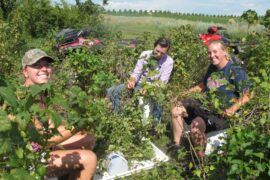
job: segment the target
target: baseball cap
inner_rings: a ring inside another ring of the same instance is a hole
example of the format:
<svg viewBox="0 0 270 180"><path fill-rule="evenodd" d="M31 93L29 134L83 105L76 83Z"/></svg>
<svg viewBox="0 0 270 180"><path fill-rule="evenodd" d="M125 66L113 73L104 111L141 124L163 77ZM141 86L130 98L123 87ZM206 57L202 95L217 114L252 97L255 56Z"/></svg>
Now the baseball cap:
<svg viewBox="0 0 270 180"><path fill-rule="evenodd" d="M22 59L22 67L24 68L28 65L32 65L34 64L41 59L44 58L48 59L51 63L52 62L55 60L49 56L43 51L39 49L30 49L32 50L28 50L25 54Z"/></svg>

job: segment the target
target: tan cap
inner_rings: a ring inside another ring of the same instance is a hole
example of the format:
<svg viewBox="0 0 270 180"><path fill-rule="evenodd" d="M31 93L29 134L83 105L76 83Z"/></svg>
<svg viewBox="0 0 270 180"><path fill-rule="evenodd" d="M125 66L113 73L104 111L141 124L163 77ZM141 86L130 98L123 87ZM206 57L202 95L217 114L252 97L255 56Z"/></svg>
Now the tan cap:
<svg viewBox="0 0 270 180"><path fill-rule="evenodd" d="M32 65L41 59L44 58L48 59L51 63L52 62L55 60L49 56L43 51L39 49L30 49L32 50L28 50L25 54L22 59L22 67L24 68L28 65Z"/></svg>

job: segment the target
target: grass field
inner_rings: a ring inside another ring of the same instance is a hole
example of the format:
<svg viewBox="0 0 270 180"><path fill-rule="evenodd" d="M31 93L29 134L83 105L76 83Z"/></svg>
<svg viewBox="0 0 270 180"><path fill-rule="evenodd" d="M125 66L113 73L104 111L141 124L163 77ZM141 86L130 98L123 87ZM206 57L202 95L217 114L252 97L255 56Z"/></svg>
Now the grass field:
<svg viewBox="0 0 270 180"><path fill-rule="evenodd" d="M253 31L260 32L263 30L263 26L259 25L253 26L248 30L247 23L243 22L233 22L225 24L215 24L211 22L207 23L203 22L199 22L177 19L161 17L135 17L121 16L103 15L104 17L106 27L115 32L120 30L123 34L124 38L134 38L139 37L145 32L149 32L157 36L170 28L189 24L194 27L196 31L203 33L206 32L207 28L212 25L216 25L221 26L227 28L226 33L231 37L243 37L248 31L251 32Z"/></svg>

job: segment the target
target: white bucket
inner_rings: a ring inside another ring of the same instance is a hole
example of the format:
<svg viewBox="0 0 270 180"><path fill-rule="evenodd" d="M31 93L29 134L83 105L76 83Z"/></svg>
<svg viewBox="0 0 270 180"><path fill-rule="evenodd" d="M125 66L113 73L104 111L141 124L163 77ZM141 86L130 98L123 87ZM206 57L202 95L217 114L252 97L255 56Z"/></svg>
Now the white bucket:
<svg viewBox="0 0 270 180"><path fill-rule="evenodd" d="M103 165L107 170L107 172L108 174L113 176L114 175L128 171L128 164L127 160L126 160L121 152L113 152L109 154L103 163Z"/></svg>

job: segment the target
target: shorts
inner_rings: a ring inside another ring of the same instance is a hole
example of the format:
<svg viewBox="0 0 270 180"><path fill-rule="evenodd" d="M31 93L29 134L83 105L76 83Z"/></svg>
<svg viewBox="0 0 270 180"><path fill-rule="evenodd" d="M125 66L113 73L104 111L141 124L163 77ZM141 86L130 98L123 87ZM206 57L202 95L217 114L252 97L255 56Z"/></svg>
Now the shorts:
<svg viewBox="0 0 270 180"><path fill-rule="evenodd" d="M225 129L229 127L229 125L225 118L203 107L202 103L197 100L191 99L186 99L182 101L181 102L186 109L187 111L188 117L186 117L184 118L186 123L189 125L191 124L192 120L199 116L200 117L203 119L206 125L206 133L208 132L220 130Z"/></svg>

